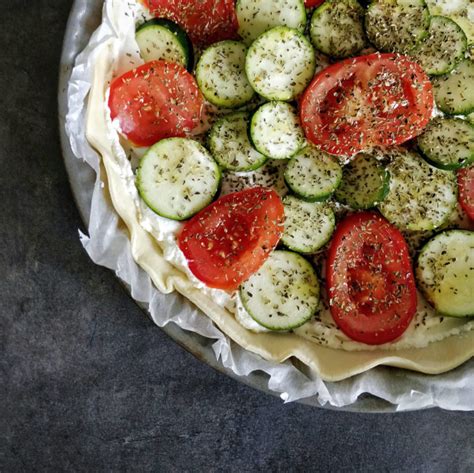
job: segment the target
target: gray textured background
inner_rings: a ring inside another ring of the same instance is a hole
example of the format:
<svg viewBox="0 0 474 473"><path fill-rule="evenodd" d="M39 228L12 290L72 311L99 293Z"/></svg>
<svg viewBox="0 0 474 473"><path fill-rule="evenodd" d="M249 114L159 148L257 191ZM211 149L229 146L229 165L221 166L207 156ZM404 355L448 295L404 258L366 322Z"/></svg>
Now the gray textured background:
<svg viewBox="0 0 474 473"><path fill-rule="evenodd" d="M0 234L2 276L0 280L0 397L0 472L43 471L358 471L474 472L474 414L445 412L439 410L380 416L330 412L296 404L284 405L277 399L260 393L218 373L193 358L148 321L109 272L92 264L80 245L77 230L82 225L72 199L62 162L57 130L56 89L61 44L71 0L0 0L0 89L2 109L0 124L1 193Z"/></svg>

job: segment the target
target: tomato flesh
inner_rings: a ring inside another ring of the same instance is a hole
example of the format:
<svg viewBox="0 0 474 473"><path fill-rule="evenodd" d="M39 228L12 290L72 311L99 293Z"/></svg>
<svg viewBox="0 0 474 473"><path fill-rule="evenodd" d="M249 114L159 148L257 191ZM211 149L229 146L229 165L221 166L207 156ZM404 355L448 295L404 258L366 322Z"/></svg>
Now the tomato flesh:
<svg viewBox="0 0 474 473"><path fill-rule="evenodd" d="M312 8L317 7L323 3L324 3L325 0L305 0L305 7L308 8Z"/></svg>
<svg viewBox="0 0 474 473"><path fill-rule="evenodd" d="M224 196L203 210L186 223L178 238L178 245L187 259L191 272L201 281L210 287L231 291L235 290L247 279L258 270L278 243L284 229L284 207L278 194L270 188L255 187Z"/></svg>
<svg viewBox="0 0 474 473"><path fill-rule="evenodd" d="M350 156L374 146L384 146L399 145L420 134L429 122L434 104L431 84L428 77L420 66L405 56L375 53L370 55L347 59L332 65L317 74L303 96L300 107L301 119L307 138L321 149L331 154L343 156Z"/></svg>
<svg viewBox="0 0 474 473"><path fill-rule="evenodd" d="M122 133L131 141L138 146L150 146L162 139L173 137L184 137L199 125L204 104L203 99L195 80L181 65L165 61L151 61L116 78L112 83L110 88L109 105L112 120L118 119Z"/></svg>
<svg viewBox="0 0 474 473"><path fill-rule="evenodd" d="M331 313L338 327L351 339L368 344L376 345L393 341L403 334L416 313L417 299L415 282L407 245L401 233L380 215L374 212L361 212L349 216L338 225L329 250L326 279Z"/></svg>
<svg viewBox="0 0 474 473"><path fill-rule="evenodd" d="M474 165L469 167L460 169L457 174L458 178L459 196L459 203L470 219L474 221Z"/></svg>
<svg viewBox="0 0 474 473"><path fill-rule="evenodd" d="M234 0L146 0L146 5L155 17L166 18L175 22L181 26L188 34L193 42L202 46L208 45L219 41L238 38L238 23L235 9Z"/></svg>

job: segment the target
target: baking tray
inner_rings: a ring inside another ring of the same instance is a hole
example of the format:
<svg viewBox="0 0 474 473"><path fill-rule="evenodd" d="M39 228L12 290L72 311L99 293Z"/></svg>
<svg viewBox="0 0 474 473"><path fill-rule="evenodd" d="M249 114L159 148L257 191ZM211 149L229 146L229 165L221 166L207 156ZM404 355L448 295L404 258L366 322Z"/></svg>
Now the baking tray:
<svg viewBox="0 0 474 473"><path fill-rule="evenodd" d="M65 130L65 118L67 111L67 86L76 57L86 46L93 32L100 25L103 0L75 0L73 4L66 30L61 58L58 97L60 134L64 160L74 198L84 224L87 229L91 202L92 192L95 180L95 175L92 169L85 163L75 157L71 149ZM238 376L231 370L226 368L216 359L212 346L213 341L200 336L195 333L186 331L171 323L161 329L173 340L200 360L216 370L238 381L273 396L278 394L268 389L268 377L265 373L259 372L252 373L248 376ZM396 411L396 406L376 397L369 395L362 395L354 404L340 408L336 408L329 405L321 406L315 397L305 399L300 402L311 406L333 410L370 413L388 413ZM139 305L146 313L146 307ZM188 300L184 302L190 304Z"/></svg>

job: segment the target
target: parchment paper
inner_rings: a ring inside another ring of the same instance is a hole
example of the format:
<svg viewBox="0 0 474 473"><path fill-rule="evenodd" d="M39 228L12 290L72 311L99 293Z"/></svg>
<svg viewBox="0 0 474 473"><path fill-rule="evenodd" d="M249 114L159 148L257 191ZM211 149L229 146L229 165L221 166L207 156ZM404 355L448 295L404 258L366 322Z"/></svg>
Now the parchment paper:
<svg viewBox="0 0 474 473"><path fill-rule="evenodd" d="M291 401L316 396L321 405L328 403L338 407L350 405L363 393L369 393L398 405L397 410L416 409L433 406L456 410L474 410L474 366L472 362L440 376L430 376L403 370L379 367L346 380L335 383L324 382L315 374L300 371L289 361L279 364L267 361L245 350L233 343L212 324L211 320L202 313L188 304L183 304L181 298L175 294L162 295L153 285L148 275L133 261L128 235L112 205L107 190L99 156L90 146L85 135L85 128L87 99L91 86L95 61L102 45L117 37L116 26L112 20L112 8L122 3L125 9L126 0L105 0L102 24L94 34L87 48L78 56L69 85L68 113L66 119L66 128L74 154L85 161L95 170L97 177L93 194L88 235L80 234L81 241L91 258L95 263L111 269L129 286L133 298L147 305L153 321L160 327L172 321L182 328L214 340L213 348L217 358L226 367L231 369L238 375L244 376L259 369L269 375L269 389L279 393L284 401ZM117 47L127 47L117 43Z"/></svg>

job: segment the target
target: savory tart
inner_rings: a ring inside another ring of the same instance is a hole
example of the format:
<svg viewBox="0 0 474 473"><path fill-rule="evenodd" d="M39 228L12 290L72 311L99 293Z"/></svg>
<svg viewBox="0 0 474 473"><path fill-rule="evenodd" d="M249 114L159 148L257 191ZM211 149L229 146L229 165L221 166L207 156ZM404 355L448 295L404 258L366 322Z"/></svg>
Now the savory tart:
<svg viewBox="0 0 474 473"><path fill-rule="evenodd" d="M282 361L294 356L328 380L342 379L383 363L433 374L448 371L474 355L474 129L468 115L474 111L474 64L469 56L468 36L461 21L434 13L422 2L372 1L367 8L355 0L315 2L296 0L215 0L185 3L174 0L109 0L106 5L115 21L116 37L110 38L96 57L93 87L89 99L87 125L88 139L102 156L112 202L129 230L133 256L162 292L179 291L198 306L235 342L269 360Z"/></svg>

